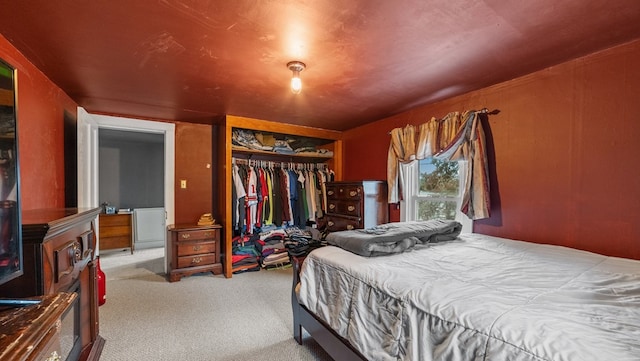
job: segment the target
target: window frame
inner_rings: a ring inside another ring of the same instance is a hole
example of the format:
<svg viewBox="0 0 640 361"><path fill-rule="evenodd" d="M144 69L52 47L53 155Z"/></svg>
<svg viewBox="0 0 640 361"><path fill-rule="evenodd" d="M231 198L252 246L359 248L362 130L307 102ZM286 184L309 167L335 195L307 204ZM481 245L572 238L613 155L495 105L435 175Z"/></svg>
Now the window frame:
<svg viewBox="0 0 640 361"><path fill-rule="evenodd" d="M418 208L417 203L419 200L440 201L456 201L456 215L455 220L462 224L462 232L467 233L473 232L473 221L460 211L462 201L464 192L465 183L467 176L467 161L462 160L458 161L459 167L459 194L455 197L445 197L423 196L419 195L419 161L417 160L405 165L401 163L399 168L401 179L400 179L404 192L404 200L400 201L400 217L401 221L411 221L416 220Z"/></svg>

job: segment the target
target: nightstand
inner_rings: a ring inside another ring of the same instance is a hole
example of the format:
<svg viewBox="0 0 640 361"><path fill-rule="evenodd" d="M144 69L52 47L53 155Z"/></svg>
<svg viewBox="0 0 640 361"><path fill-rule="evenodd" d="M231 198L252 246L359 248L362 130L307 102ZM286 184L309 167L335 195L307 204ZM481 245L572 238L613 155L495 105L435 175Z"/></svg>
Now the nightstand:
<svg viewBox="0 0 640 361"><path fill-rule="evenodd" d="M172 225L168 227L168 234L169 246L167 250L167 275L170 282L178 281L183 277L202 272L211 272L214 274L218 274L222 273L222 266L220 252L220 248L221 226L216 224L203 226L185 224L180 225Z"/></svg>

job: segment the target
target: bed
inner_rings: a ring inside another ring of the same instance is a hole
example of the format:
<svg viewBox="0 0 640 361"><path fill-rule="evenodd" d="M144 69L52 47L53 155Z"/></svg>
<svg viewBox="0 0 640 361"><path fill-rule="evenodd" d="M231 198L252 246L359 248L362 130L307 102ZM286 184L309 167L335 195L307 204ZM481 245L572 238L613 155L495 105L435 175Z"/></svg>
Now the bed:
<svg viewBox="0 0 640 361"><path fill-rule="evenodd" d="M303 328L336 360L616 360L640 360L640 261L606 256L559 246L538 244L463 232L450 240L425 242L397 253L373 257L363 257L336 245L317 248L296 263L292 301L295 339L301 344Z"/></svg>

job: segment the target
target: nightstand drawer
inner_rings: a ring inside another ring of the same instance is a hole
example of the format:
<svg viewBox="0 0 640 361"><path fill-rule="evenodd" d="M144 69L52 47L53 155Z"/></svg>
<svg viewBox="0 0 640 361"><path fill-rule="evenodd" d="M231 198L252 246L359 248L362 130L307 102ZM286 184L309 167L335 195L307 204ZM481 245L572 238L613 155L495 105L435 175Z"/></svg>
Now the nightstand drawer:
<svg viewBox="0 0 640 361"><path fill-rule="evenodd" d="M180 256L185 256L210 253L215 253L216 249L216 241L211 242L193 242L189 243L185 242L177 245L177 254L180 258Z"/></svg>
<svg viewBox="0 0 640 361"><path fill-rule="evenodd" d="M199 230L179 231L177 235L177 241L181 242L183 241L204 240L213 239L218 240L218 231L210 229L208 230Z"/></svg>
<svg viewBox="0 0 640 361"><path fill-rule="evenodd" d="M215 253L211 254L205 254L188 256L184 256L178 257L178 268L194 267L197 266L208 265L216 263L216 257Z"/></svg>

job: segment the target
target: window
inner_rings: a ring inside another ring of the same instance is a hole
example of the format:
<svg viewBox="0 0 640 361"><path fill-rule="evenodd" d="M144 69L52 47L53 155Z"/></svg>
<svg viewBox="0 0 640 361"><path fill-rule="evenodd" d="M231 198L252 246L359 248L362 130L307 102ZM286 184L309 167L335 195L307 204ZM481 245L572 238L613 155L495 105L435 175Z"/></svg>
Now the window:
<svg viewBox="0 0 640 361"><path fill-rule="evenodd" d="M463 232L472 232L472 221L459 211L461 204L464 186L466 163L462 161L444 161L431 158L427 158L408 165L401 165L403 190L405 188L405 199L401 204L401 220L455 219L463 225Z"/></svg>

